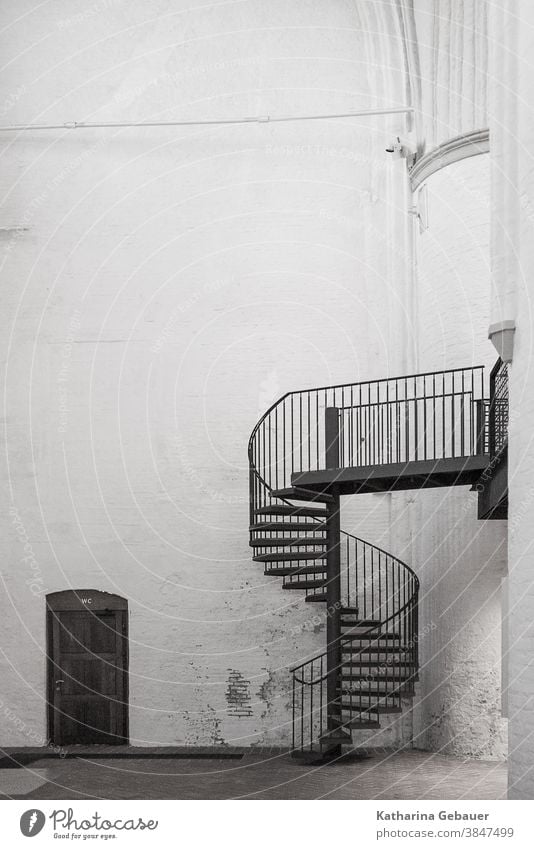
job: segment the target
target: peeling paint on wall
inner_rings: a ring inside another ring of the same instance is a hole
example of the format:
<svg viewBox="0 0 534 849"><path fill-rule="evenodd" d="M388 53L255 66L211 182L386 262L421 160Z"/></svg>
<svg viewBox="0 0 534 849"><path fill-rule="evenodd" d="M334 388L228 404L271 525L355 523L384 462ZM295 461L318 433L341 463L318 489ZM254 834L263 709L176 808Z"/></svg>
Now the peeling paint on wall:
<svg viewBox="0 0 534 849"><path fill-rule="evenodd" d="M186 743L189 745L203 745L210 744L221 745L225 743L220 731L221 721L214 708L207 704L203 707L202 713L195 714L188 711L184 711L184 715L186 730Z"/></svg>
<svg viewBox="0 0 534 849"><path fill-rule="evenodd" d="M283 705L284 709L289 713L292 707L292 700L291 679L287 671L277 672L273 672L266 669L267 679L260 686L257 695L260 700L263 704L263 711L260 717L265 718L274 709L279 705Z"/></svg>

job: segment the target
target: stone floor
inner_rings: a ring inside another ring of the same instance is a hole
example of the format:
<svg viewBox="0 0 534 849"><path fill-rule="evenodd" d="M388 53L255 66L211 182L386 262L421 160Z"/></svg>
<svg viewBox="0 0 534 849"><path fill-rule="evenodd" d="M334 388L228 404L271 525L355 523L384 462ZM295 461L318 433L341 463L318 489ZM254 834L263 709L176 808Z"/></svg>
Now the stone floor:
<svg viewBox="0 0 534 849"><path fill-rule="evenodd" d="M19 769L0 769L0 799L326 799L506 799L506 765L502 763L465 760L425 752L377 753L364 760L355 760L319 766L307 766L296 762L287 754L262 753L248 751L241 759L131 758L108 759L94 758L42 759Z"/></svg>

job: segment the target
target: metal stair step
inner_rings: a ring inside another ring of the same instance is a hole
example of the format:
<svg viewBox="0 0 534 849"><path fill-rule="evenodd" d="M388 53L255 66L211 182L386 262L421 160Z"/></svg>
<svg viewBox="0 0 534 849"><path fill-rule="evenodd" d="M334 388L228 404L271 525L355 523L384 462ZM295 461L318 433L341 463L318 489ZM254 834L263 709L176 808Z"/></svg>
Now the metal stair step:
<svg viewBox="0 0 534 849"><path fill-rule="evenodd" d="M352 730L361 729L380 728L380 723L379 719L374 720L362 717L363 718L358 718L347 721L344 725L345 728L354 729Z"/></svg>
<svg viewBox="0 0 534 849"><path fill-rule="evenodd" d="M372 694L374 700L379 695L390 698L394 698L398 697L402 699L411 699L415 694L415 689L411 684L411 682L395 682L396 689L392 690L387 688L378 690ZM365 689L358 692L358 697L361 693L364 697L367 692Z"/></svg>
<svg viewBox="0 0 534 849"><path fill-rule="evenodd" d="M289 487L272 491L272 495L279 498L286 498L304 501L316 501L326 503L330 503L334 501L334 498L330 495L323 492L319 492L298 487Z"/></svg>
<svg viewBox="0 0 534 849"><path fill-rule="evenodd" d="M378 714L401 713L403 709L400 705L387 705L373 705L374 709L373 712ZM342 711L351 711L352 713L363 714L367 713L367 710L365 706L358 706L357 711L354 702L348 702L342 701L340 705Z"/></svg>
<svg viewBox="0 0 534 849"><path fill-rule="evenodd" d="M324 552L302 552L295 551L291 552L283 552L260 554L253 555L252 560L256 562L283 562L305 560L316 560L325 558Z"/></svg>
<svg viewBox="0 0 534 849"><path fill-rule="evenodd" d="M378 668L386 665L387 669L393 669L406 670L407 674L411 674L408 670L415 670L415 666L413 662L411 662L400 660L393 660L389 659L385 664L381 661L369 658L363 658L358 655L358 658L353 660L351 655L351 659L342 662L342 666L347 668L351 667L360 668Z"/></svg>
<svg viewBox="0 0 534 849"><path fill-rule="evenodd" d="M326 545L327 540L325 535L320 537L307 537L285 538L281 537L263 538L256 538L250 541L249 545L252 547L264 547L269 548L289 546L296 546L301 547Z"/></svg>
<svg viewBox="0 0 534 849"><path fill-rule="evenodd" d="M373 706L364 707L357 713L369 715L367 716L377 715L377 708ZM331 708L331 712L334 717L337 717L339 714L339 701L337 698L332 704ZM349 720L345 719L340 721L344 724Z"/></svg>
<svg viewBox="0 0 534 849"><path fill-rule="evenodd" d="M326 525L322 522L312 523L314 522L274 521L267 521L265 522L252 524L249 530L253 532L260 531L276 531L280 532L285 531L303 531L307 533L322 532L326 531Z"/></svg>
<svg viewBox="0 0 534 849"><path fill-rule="evenodd" d="M370 651L342 650L342 656L341 663L343 667L361 668L365 666L374 667L385 666L395 668L393 664L397 664L399 668L413 668L414 664L412 659L402 657L403 652L398 652L393 647L388 650L384 650L380 652L374 651Z"/></svg>
<svg viewBox="0 0 534 849"><path fill-rule="evenodd" d="M347 732L343 732L343 728L338 728L336 729L325 733L319 737L319 740L322 744L327 743L334 745L352 744L352 739L351 734Z"/></svg>
<svg viewBox="0 0 534 849"><path fill-rule="evenodd" d="M254 509L254 516L271 515L294 516L313 517L327 517L327 511L322 508L305 506L298 507L291 505L272 505Z"/></svg>
<svg viewBox="0 0 534 849"><path fill-rule="evenodd" d="M368 643L380 645L383 640L396 641L400 642L400 636L398 633L390 632L377 633L376 631L368 632L353 633L345 631L341 635L341 639L359 640Z"/></svg>
<svg viewBox="0 0 534 849"><path fill-rule="evenodd" d="M356 727L353 723L358 722L357 728L368 723L368 727L378 727L380 721L378 709L363 709L357 712L353 710L350 718L342 716L343 709L339 711L339 704L332 707L331 715L335 721L339 723L340 727L348 729Z"/></svg>
<svg viewBox="0 0 534 849"><path fill-rule="evenodd" d="M356 697L383 696L396 698L400 698L401 695L400 686L391 690L385 690L377 687L361 688L357 688L345 687L337 688L337 693L341 692L343 696L347 695Z"/></svg>
<svg viewBox="0 0 534 849"><path fill-rule="evenodd" d="M314 603L325 602L327 601L327 597L326 593L316 593L318 594L308 595L305 598L305 602L310 603Z"/></svg>
<svg viewBox="0 0 534 849"><path fill-rule="evenodd" d="M382 682L386 683L391 682L407 683L413 680L413 676L408 673L405 675L391 675L371 674L363 672L358 674L352 673L345 673L341 670L341 681L357 681ZM370 666L370 664L361 664L363 665Z"/></svg>
<svg viewBox="0 0 534 849"><path fill-rule="evenodd" d="M282 589L293 590L311 589L321 587L325 585L325 579L321 579L319 580L313 580L301 581L290 583L285 583L282 585Z"/></svg>
<svg viewBox="0 0 534 849"><path fill-rule="evenodd" d="M284 567L280 569L269 567L264 570L264 575L271 576L279 576L283 577L287 576L296 575L316 574L326 580L326 570L323 568L315 566L311 566L307 567Z"/></svg>

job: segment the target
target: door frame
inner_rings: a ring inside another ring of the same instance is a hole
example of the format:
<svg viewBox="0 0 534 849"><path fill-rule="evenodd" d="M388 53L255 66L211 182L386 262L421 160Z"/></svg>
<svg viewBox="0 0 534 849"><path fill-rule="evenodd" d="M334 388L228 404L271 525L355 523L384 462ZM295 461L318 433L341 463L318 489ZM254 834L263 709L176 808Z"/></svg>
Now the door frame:
<svg viewBox="0 0 534 849"><path fill-rule="evenodd" d="M127 599L115 594L93 589L77 589L60 591L48 594L46 598L46 647L47 669L46 673L47 689L47 733L48 741L55 745L54 738L54 706L55 676L52 662L54 649L53 642L53 627L55 615L63 611L94 611L98 613L124 611L122 632L123 642L123 673L122 690L123 694L122 715L122 722L124 731L122 744L127 745L129 741L129 627L128 604Z"/></svg>

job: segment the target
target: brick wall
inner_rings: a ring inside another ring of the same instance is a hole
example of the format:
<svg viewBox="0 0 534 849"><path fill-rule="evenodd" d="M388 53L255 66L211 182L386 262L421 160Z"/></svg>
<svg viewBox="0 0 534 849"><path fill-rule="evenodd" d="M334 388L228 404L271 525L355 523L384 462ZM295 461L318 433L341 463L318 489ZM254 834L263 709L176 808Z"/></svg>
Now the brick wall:
<svg viewBox="0 0 534 849"><path fill-rule="evenodd" d="M4 516L12 506L20 522L7 522L1 551L4 564L2 698L18 722L0 723L2 744L22 744L45 733L45 593L75 587L107 590L127 596L130 609L130 723L132 742L140 744L278 743L290 740L289 666L324 648L324 629L307 626L317 612L252 563L248 543L247 440L256 419L276 397L291 389L398 373L405 316L399 305L408 290L405 163L391 163L383 150L394 132L402 132L402 118L237 127L70 131L2 137L2 342L7 371L7 459ZM169 2L88 4L68 1L37 7L0 39L9 69L3 78L4 123L131 120L341 111L354 105L373 106L379 83L387 101L402 102L402 60L395 38L388 45L388 83L379 80L380 64L364 62L390 12L364 34L355 4L263 2L214 5ZM236 711L236 700L246 680L248 697ZM2 9L2 24L11 23L9 7ZM365 514L358 530L365 537Z"/></svg>

